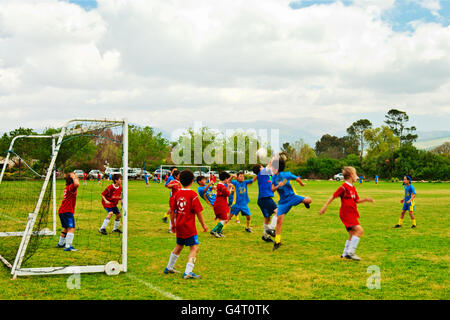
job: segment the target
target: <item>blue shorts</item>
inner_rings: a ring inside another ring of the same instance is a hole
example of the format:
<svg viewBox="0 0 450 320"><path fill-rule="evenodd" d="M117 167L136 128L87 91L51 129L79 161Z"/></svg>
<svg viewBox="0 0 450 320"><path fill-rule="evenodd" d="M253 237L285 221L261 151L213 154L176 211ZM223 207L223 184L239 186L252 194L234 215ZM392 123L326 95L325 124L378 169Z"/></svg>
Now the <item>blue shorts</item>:
<svg viewBox="0 0 450 320"><path fill-rule="evenodd" d="M106 212L109 214L111 212L112 212L117 215L118 214L120 214L120 212L117 206L115 207L109 208L105 208Z"/></svg>
<svg viewBox="0 0 450 320"><path fill-rule="evenodd" d="M234 205L231 209L231 214L234 215L238 215L240 211L244 216L250 216L251 214L250 209L249 211L248 205L242 206L238 206Z"/></svg>
<svg viewBox="0 0 450 320"><path fill-rule="evenodd" d="M293 195L286 201L282 203L279 202L278 205L278 209L277 216L284 215L282 214L287 214L292 207L302 203L305 198L306 197L304 197L297 195Z"/></svg>
<svg viewBox="0 0 450 320"><path fill-rule="evenodd" d="M75 228L75 223L74 214L69 212L65 213L60 213L59 216L61 223L62 227L65 228Z"/></svg>
<svg viewBox="0 0 450 320"><path fill-rule="evenodd" d="M273 197L265 197L263 198L259 198L257 203L260 208L262 212L264 217L267 218L271 216L277 208L277 206L275 202L272 198Z"/></svg>
<svg viewBox="0 0 450 320"><path fill-rule="evenodd" d="M189 246L198 245L199 243L198 235L194 235L186 239L181 238L177 238L176 242L178 245Z"/></svg>
<svg viewBox="0 0 450 320"><path fill-rule="evenodd" d="M402 210L404 211L408 211L413 212L415 208L415 204L413 203L406 203L406 200L403 205L403 206Z"/></svg>

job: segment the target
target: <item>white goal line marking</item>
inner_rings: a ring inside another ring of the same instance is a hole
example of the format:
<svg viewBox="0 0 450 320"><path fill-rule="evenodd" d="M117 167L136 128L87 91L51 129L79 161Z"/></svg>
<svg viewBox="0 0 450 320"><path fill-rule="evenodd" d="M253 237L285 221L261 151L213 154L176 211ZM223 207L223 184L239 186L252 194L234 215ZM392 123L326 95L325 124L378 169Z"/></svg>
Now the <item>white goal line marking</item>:
<svg viewBox="0 0 450 320"><path fill-rule="evenodd" d="M10 220L22 222L23 221L15 217L12 217L6 214L0 212L0 215L5 217L6 218Z"/></svg>
<svg viewBox="0 0 450 320"><path fill-rule="evenodd" d="M132 279L137 281L142 284L143 284L149 288L170 299L175 300L183 300L182 298L165 291L149 283L144 281L129 273L126 273L127 276Z"/></svg>

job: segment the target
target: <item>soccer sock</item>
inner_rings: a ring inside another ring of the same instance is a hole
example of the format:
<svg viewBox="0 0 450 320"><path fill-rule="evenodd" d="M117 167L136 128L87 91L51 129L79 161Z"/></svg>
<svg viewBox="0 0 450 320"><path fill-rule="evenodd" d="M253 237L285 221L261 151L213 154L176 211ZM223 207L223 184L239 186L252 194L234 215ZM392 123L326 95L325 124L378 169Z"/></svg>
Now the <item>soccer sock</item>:
<svg viewBox="0 0 450 320"><path fill-rule="evenodd" d="M116 220L115 219L114 224L113 230L117 230L119 226L120 222L120 220Z"/></svg>
<svg viewBox="0 0 450 320"><path fill-rule="evenodd" d="M216 226L211 230L214 232L220 232L218 231L220 226L222 226L221 222L219 221Z"/></svg>
<svg viewBox="0 0 450 320"><path fill-rule="evenodd" d="M107 226L110 220L111 219L105 218L103 223L100 229L106 229Z"/></svg>
<svg viewBox="0 0 450 320"><path fill-rule="evenodd" d="M172 226L171 219L169 219L169 231L170 231Z"/></svg>
<svg viewBox="0 0 450 320"><path fill-rule="evenodd" d="M400 218L398 222L398 225L402 225L403 224L403 220L405 219L401 218Z"/></svg>
<svg viewBox="0 0 450 320"><path fill-rule="evenodd" d="M247 220L247 229L250 228L250 222L251 224L250 220Z"/></svg>
<svg viewBox="0 0 450 320"><path fill-rule="evenodd" d="M189 262L186 265L185 273L188 274L192 272L194 267L194 264Z"/></svg>
<svg viewBox="0 0 450 320"><path fill-rule="evenodd" d="M271 230L272 229L275 229L276 228L277 220L277 215L275 214L272 218L270 225Z"/></svg>
<svg viewBox="0 0 450 320"><path fill-rule="evenodd" d="M65 243L65 237L60 236L60 238L58 244L60 246L64 245Z"/></svg>
<svg viewBox="0 0 450 320"><path fill-rule="evenodd" d="M264 234L263 234L266 239L269 235L267 232L267 231L269 228L269 224L264 224L263 226L264 230Z"/></svg>
<svg viewBox="0 0 450 320"><path fill-rule="evenodd" d="M281 241L281 234L277 234L275 237L275 243L280 243Z"/></svg>
<svg viewBox="0 0 450 320"><path fill-rule="evenodd" d="M360 238L356 236L352 236L349 246L348 253L355 253L357 247L360 240Z"/></svg>
<svg viewBox="0 0 450 320"><path fill-rule="evenodd" d="M224 228L225 222L226 221L222 220L218 223L218 231L216 232L220 233L222 232Z"/></svg>
<svg viewBox="0 0 450 320"><path fill-rule="evenodd" d="M346 240L345 247L342 255L345 256L347 254L349 246L350 241L348 240Z"/></svg>
<svg viewBox="0 0 450 320"><path fill-rule="evenodd" d="M416 220L414 219L412 219L412 223L415 227L416 225Z"/></svg>
<svg viewBox="0 0 450 320"><path fill-rule="evenodd" d="M74 234L69 232L68 234L67 232L66 238L66 242L65 247L68 248L72 246L72 243L74 238Z"/></svg>
<svg viewBox="0 0 450 320"><path fill-rule="evenodd" d="M171 253L170 256L169 261L167 267L167 269L171 270L173 269L176 262L179 256L174 254L175 253Z"/></svg>

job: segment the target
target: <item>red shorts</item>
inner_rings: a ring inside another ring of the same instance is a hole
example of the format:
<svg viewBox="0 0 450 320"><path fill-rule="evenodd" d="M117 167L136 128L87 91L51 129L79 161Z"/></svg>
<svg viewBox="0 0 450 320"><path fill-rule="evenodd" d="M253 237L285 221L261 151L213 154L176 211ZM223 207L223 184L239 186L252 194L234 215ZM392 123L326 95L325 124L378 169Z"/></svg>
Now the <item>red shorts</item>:
<svg viewBox="0 0 450 320"><path fill-rule="evenodd" d="M228 216L228 212L224 212L224 211L217 208L214 208L214 212L217 219L222 220L227 220Z"/></svg>
<svg viewBox="0 0 450 320"><path fill-rule="evenodd" d="M353 214L346 214L344 215L340 215L340 219L348 231L349 229L350 228L360 224L359 223L358 218L360 217Z"/></svg>

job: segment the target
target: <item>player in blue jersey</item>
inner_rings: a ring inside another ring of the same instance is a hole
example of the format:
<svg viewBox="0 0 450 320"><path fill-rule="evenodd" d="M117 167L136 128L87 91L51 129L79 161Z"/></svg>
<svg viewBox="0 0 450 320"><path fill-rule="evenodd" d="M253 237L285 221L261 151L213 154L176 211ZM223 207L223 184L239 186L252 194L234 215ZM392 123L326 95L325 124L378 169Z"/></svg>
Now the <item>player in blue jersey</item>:
<svg viewBox="0 0 450 320"><path fill-rule="evenodd" d="M407 175L405 175L403 181L405 194L404 198L399 202L403 203L403 206L401 216L397 225L394 226L394 228L399 228L402 226L404 218L405 212L408 211L412 221L412 225L411 228L415 228L417 227L415 218L413 213L415 208L415 202L416 194L414 186L412 184L412 180L411 176Z"/></svg>
<svg viewBox="0 0 450 320"><path fill-rule="evenodd" d="M199 186L197 190L200 197L200 198L204 199L213 208L216 197L216 193L215 195L214 190L213 182L211 179L208 184L206 181L208 181L207 180L205 176L198 176L196 180Z"/></svg>
<svg viewBox="0 0 450 320"><path fill-rule="evenodd" d="M379 181L379 177L377 174L375 177L375 183L377 186Z"/></svg>
<svg viewBox="0 0 450 320"><path fill-rule="evenodd" d="M253 231L250 225L251 221L251 213L249 209L248 204L250 201L248 195L248 185L252 184L257 178L249 179L245 180L244 172L239 172L236 177L236 180L231 181L235 188L235 195L234 195L236 199L235 203L231 206L230 215L230 221L232 216L236 216L236 220L240 212L244 216L246 217L247 223L245 230L250 233Z"/></svg>
<svg viewBox="0 0 450 320"><path fill-rule="evenodd" d="M273 242L270 236L275 237L275 230L277 222L277 205L273 199L274 193L272 190L272 162L271 160L265 168L260 164L253 166L253 171L256 176L258 183L259 192L258 193L258 201L257 203L264 217L263 233L262 240L266 242Z"/></svg>
<svg viewBox="0 0 450 320"><path fill-rule="evenodd" d="M173 172L178 169L175 167L171 167L170 169L171 175L170 175L165 183L165 187L168 188L168 184L175 179L173 176ZM166 223L169 221L170 213L171 211L170 206L168 210L166 213L165 213L162 219L163 222ZM172 196L172 192L170 190L170 197ZM170 228L169 229L170 231Z"/></svg>
<svg viewBox="0 0 450 320"><path fill-rule="evenodd" d="M281 245L281 231L284 218L291 208L300 204L303 203L308 210L312 201L310 197L304 197L296 194L290 181L294 180L304 187L304 184L301 179L290 172L285 172L285 161L281 158L274 161L273 171L272 192L278 191L280 198L278 204L276 232L275 241L273 249L274 250L278 249Z"/></svg>

